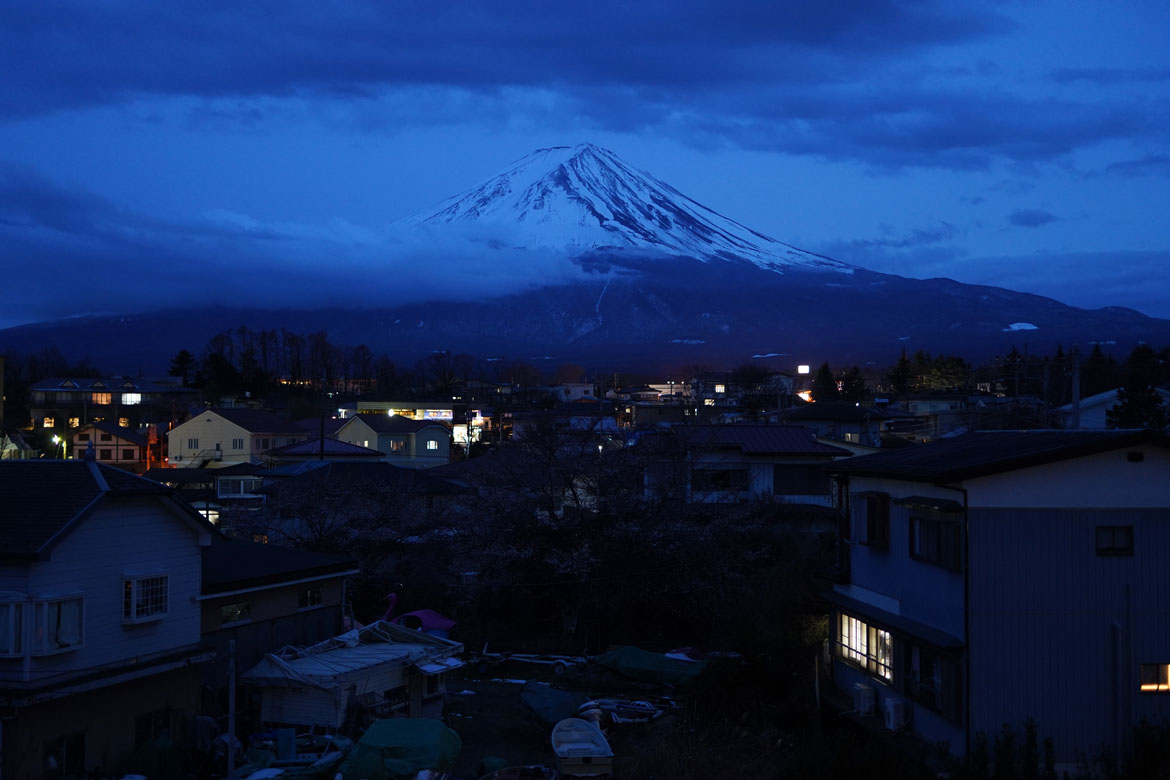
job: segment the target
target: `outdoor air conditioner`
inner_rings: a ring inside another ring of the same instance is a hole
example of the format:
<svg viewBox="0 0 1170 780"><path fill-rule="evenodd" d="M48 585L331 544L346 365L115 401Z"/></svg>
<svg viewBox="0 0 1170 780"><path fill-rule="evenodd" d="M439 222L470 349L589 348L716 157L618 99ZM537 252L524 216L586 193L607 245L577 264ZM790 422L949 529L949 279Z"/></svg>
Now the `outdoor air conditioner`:
<svg viewBox="0 0 1170 780"><path fill-rule="evenodd" d="M853 688L853 700L854 710L861 715L873 715L875 706L875 694L872 687L863 683L856 683Z"/></svg>
<svg viewBox="0 0 1170 780"><path fill-rule="evenodd" d="M889 697L884 700L885 708L884 712L885 728L892 731L904 728L908 725L909 715L909 704L905 700Z"/></svg>

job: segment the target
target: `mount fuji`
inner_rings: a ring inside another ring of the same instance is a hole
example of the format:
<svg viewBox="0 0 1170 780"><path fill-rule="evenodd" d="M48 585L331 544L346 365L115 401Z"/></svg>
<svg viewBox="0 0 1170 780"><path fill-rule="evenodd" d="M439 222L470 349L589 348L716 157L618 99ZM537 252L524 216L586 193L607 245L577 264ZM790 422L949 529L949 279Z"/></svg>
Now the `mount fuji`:
<svg viewBox="0 0 1170 780"><path fill-rule="evenodd" d="M750 262L761 268L781 272L786 269L829 270L852 273L853 266L786 245L712 211L644 171L633 168L610 151L590 144L540 149L516 161L507 171L468 191L445 200L437 206L400 220L399 226L440 231L453 226L491 228L493 232L510 231L512 248L561 250L571 254L596 251L691 257L703 261Z"/></svg>
<svg viewBox="0 0 1170 780"><path fill-rule="evenodd" d="M194 311L80 317L1 330L0 347L28 351L55 344L74 357L87 356L107 370L162 369L179 348L198 350L217 332L242 325L255 329L284 327L299 333L326 330L332 343L366 346L409 362L440 350L490 357L580 363L595 371L640 369L662 371L697 363L730 368L761 357L782 370L799 363L891 364L902 350L957 354L976 362L1018 347L1043 352L1101 342L1124 354L1137 342L1170 345L1170 322L1124 308L1078 309L1045 297L942 279L916 279L878 273L788 245L718 214L605 149L587 144L534 151L482 184L393 224L384 267L370 269L356 285L385 304L326 308L308 303L318 291L305 289L303 305L279 310L208 307ZM408 280L424 273L442 286L421 296ZM337 271L322 264L321 279ZM495 286L476 284L490 274ZM379 278L394 279L375 291Z"/></svg>

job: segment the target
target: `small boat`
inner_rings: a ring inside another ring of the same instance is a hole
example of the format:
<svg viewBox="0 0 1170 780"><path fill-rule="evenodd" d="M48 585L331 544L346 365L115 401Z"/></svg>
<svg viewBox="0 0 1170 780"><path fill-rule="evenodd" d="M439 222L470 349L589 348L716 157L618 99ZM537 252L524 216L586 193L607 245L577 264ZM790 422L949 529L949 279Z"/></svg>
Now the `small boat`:
<svg viewBox="0 0 1170 780"><path fill-rule="evenodd" d="M596 699L583 703L579 709L578 714L582 719L598 722L602 716L608 716L613 722L618 724L645 723L655 720L662 715L664 711L662 707L646 700L608 699ZM668 707L673 707L673 701L666 700Z"/></svg>
<svg viewBox="0 0 1170 780"><path fill-rule="evenodd" d="M613 768L613 751L604 735L596 724L577 718L567 718L557 723L553 730L551 740L553 750L558 759L558 768L565 777L593 777L612 776Z"/></svg>

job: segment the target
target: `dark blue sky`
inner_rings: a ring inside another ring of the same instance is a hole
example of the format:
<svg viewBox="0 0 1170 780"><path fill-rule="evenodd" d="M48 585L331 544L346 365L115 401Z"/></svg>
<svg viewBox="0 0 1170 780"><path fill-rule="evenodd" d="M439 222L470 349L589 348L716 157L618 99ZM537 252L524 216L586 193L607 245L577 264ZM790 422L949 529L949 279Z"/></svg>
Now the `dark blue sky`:
<svg viewBox="0 0 1170 780"><path fill-rule="evenodd" d="M1170 201L1170 3L1021 2L641 0L635 3L474 2L86 2L6 7L0 25L0 248L12 294L6 295L0 326L85 312L156 308L216 299L228 304L297 302L307 288L323 301L392 302L393 290L441 290L453 271L395 253L389 223L482 181L536 147L590 142L604 146L719 212L783 241L871 269L921 277L942 276L1036 292L1089 308L1119 304L1170 318L1170 236L1164 224Z"/></svg>

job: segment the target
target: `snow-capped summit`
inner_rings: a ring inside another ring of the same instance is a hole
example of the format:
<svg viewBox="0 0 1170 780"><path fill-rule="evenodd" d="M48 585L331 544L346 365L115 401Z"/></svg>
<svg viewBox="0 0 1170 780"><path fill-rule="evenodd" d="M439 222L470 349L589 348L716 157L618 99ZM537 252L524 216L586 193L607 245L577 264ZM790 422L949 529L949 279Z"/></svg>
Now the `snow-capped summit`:
<svg viewBox="0 0 1170 780"><path fill-rule="evenodd" d="M852 272L853 266L792 247L752 230L705 207L647 173L630 166L612 152L591 144L540 149L516 161L509 169L477 187L450 198L435 207L400 220L400 226L435 229L443 225L482 226L495 242L503 239L513 247L567 249L575 254L604 249L634 250L692 257L705 261L746 261L774 271L795 268Z"/></svg>

